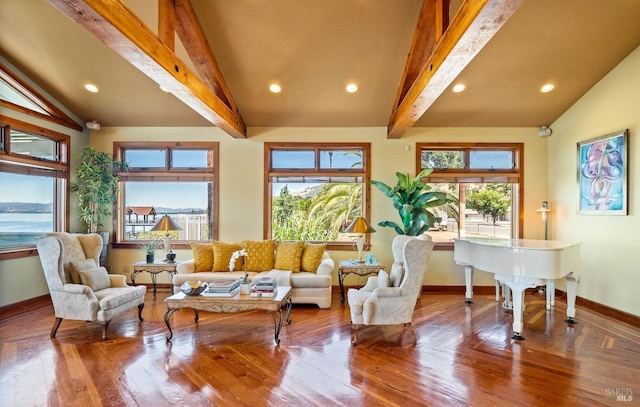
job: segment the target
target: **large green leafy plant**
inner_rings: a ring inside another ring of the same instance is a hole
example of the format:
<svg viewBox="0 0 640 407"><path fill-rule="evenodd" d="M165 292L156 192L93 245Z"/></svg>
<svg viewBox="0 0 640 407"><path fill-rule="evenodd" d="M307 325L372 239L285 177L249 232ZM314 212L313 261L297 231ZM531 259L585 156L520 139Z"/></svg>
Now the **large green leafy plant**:
<svg viewBox="0 0 640 407"><path fill-rule="evenodd" d="M411 179L408 173L404 174L399 172L395 173L398 179L396 187L391 187L382 182L372 180L371 184L380 190L387 196L391 198L394 208L396 208L402 221L402 227L393 221L383 221L377 224L383 227L393 227L398 234L403 235L417 236L427 231L433 226L436 221L436 216L427 208L432 208L447 204L448 201L447 194L443 192L433 191L431 187L422 181L422 178L427 176L433 171L430 169L423 169L415 178Z"/></svg>
<svg viewBox="0 0 640 407"><path fill-rule="evenodd" d="M81 214L81 218L87 227L87 231L92 233L96 232L99 226L103 226L105 218L112 215L112 209L118 190L118 173L129 169L128 163L113 158L110 154L96 151L92 146L85 146L81 154L81 163L75 172L76 180L71 186L71 191L76 195Z"/></svg>

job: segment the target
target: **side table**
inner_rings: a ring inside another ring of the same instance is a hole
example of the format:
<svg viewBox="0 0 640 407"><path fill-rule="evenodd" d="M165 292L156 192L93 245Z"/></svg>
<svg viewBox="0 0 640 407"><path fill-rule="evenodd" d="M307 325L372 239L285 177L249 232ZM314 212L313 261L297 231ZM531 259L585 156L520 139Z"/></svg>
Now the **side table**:
<svg viewBox="0 0 640 407"><path fill-rule="evenodd" d="M341 299L341 304L344 304L344 290L343 279L346 274L355 274L360 276L364 276L372 274L377 274L380 269L384 270L385 266L381 264L377 264L355 263L349 260L343 260L345 261L340 261L338 271L339 283Z"/></svg>
<svg viewBox="0 0 640 407"><path fill-rule="evenodd" d="M156 261L152 263L148 263L145 261L141 261L132 264L133 270L131 276L131 280L133 285L135 285L135 279L136 275L144 271L150 273L153 285L153 290L154 296L156 293L156 275L162 272L167 272L171 283L173 275L177 273L176 269L177 263L170 263L162 261Z"/></svg>

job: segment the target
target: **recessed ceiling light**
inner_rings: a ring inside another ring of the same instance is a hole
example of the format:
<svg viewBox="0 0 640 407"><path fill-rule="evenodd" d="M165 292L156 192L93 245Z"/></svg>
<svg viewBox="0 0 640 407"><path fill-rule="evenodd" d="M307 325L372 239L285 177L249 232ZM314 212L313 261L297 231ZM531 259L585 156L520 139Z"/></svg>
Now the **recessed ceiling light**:
<svg viewBox="0 0 640 407"><path fill-rule="evenodd" d="M346 88L345 88L347 92L352 93L353 93L357 92L358 88L358 87L356 84L352 83L348 84L347 84Z"/></svg>
<svg viewBox="0 0 640 407"><path fill-rule="evenodd" d="M97 93L99 90L97 86L93 84L89 83L88 83L84 85L85 89L93 93Z"/></svg>
<svg viewBox="0 0 640 407"><path fill-rule="evenodd" d="M555 86L552 84L546 84L541 87L540 92L545 93L547 93L553 90Z"/></svg>
<svg viewBox="0 0 640 407"><path fill-rule="evenodd" d="M459 93L465 90L466 86L463 84L459 83L454 86L452 90L455 93Z"/></svg>
<svg viewBox="0 0 640 407"><path fill-rule="evenodd" d="M169 93L170 91L170 90L162 85L159 85L160 89L164 92L165 92Z"/></svg>
<svg viewBox="0 0 640 407"><path fill-rule="evenodd" d="M269 86L269 90L273 93L280 93L282 89L280 85L276 84L272 84Z"/></svg>

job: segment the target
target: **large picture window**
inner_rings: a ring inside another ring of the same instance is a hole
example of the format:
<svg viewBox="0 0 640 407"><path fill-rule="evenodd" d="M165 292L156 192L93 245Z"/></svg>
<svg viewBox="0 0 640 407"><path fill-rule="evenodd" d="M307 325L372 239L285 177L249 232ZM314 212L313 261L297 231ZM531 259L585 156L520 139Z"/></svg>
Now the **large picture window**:
<svg viewBox="0 0 640 407"><path fill-rule="evenodd" d="M265 236L281 240L301 240L327 242L331 249L347 248L352 249L353 245L352 236L343 232L358 215L369 219L370 143L265 143L265 182L266 186L265 213L266 225Z"/></svg>
<svg viewBox="0 0 640 407"><path fill-rule="evenodd" d="M35 239L49 232L66 230L67 185L69 170L69 136L52 131L7 117L0 116L0 173L3 191L0 200L0 259L16 258L35 254Z"/></svg>
<svg viewBox="0 0 640 407"><path fill-rule="evenodd" d="M521 212L523 184L523 145L519 143L475 143L471 144L417 143L416 150L418 155L416 173L427 167L434 171L426 178L434 190L446 192L451 199L449 204L435 209L434 213L439 220L429 233L440 246L452 245L454 237L477 236L507 238L517 238L522 236Z"/></svg>
<svg viewBox="0 0 640 407"><path fill-rule="evenodd" d="M189 241L205 241L217 238L218 191L217 184L218 143L116 143L114 154L129 164L129 171L120 174L121 187L119 191L116 220L116 242L126 244L162 238L151 230L163 215L169 215L183 230L170 232L177 248L188 248Z"/></svg>

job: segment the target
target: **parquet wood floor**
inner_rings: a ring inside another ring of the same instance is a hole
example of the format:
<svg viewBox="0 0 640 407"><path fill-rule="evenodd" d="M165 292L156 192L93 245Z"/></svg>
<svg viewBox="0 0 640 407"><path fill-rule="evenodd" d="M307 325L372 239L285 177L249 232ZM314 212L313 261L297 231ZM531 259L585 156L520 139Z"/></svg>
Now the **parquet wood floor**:
<svg viewBox="0 0 640 407"><path fill-rule="evenodd" d="M554 309L546 312L542 295L528 295L526 300L524 341L510 340L512 317L490 296L476 296L473 305L465 305L463 295L423 294L416 307L413 329L418 341L415 346L406 346L407 332L398 327L371 327L361 330L357 347L350 344L350 321L348 305L340 305L337 293L329 310L293 305L292 324L282 327L280 346L274 346L272 317L262 311L226 315L201 313L199 323L194 323L192 310L181 310L172 315L173 343L165 342L164 299L169 293L159 291L156 297L148 293L141 323L136 319L136 310L111 321L108 341L102 341L99 324L64 320L55 339L48 338L54 317L50 306L0 321L0 406L368 406L611 406L640 405L640 329L578 307L576 326L565 325L564 302L557 302Z"/></svg>

